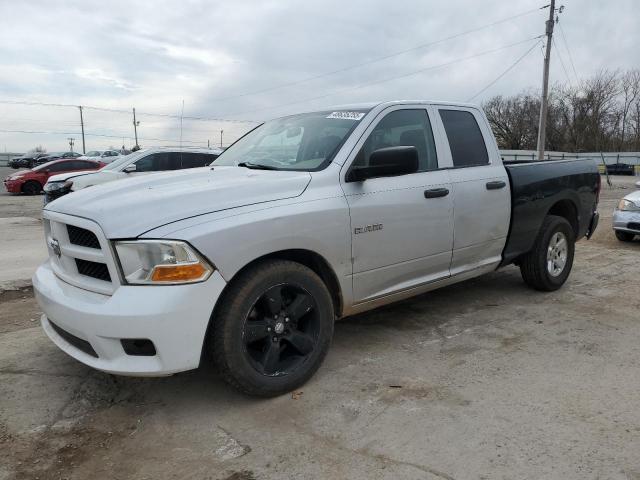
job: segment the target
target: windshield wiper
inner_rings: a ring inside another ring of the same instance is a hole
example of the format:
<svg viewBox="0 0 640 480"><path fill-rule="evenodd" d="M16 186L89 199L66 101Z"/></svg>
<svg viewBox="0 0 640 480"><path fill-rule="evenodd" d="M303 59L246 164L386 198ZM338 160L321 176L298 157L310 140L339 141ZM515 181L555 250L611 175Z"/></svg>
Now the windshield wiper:
<svg viewBox="0 0 640 480"><path fill-rule="evenodd" d="M239 167L243 167L251 169L266 170L279 170L277 167L249 162L241 162L236 165Z"/></svg>

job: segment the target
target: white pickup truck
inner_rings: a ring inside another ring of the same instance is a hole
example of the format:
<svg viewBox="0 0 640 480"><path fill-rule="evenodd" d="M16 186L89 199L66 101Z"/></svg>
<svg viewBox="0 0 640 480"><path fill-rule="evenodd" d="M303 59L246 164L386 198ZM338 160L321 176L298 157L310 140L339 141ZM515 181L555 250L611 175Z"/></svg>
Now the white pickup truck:
<svg viewBox="0 0 640 480"><path fill-rule="evenodd" d="M483 111L471 105L416 101L400 101L338 108L290 116L266 122L241 138L208 167L127 179L82 190L49 203L43 212L50 259L36 271L33 280L35 295L43 311L42 326L51 340L69 355L97 369L124 375L165 375L198 367L205 352L210 352L226 380L246 393L267 396L290 391L308 380L319 367L329 348L336 319L489 272L511 263L519 264L525 281L534 288L548 291L561 287L571 271L575 240L590 236L596 227L600 179L594 160L521 163L504 166Z"/></svg>

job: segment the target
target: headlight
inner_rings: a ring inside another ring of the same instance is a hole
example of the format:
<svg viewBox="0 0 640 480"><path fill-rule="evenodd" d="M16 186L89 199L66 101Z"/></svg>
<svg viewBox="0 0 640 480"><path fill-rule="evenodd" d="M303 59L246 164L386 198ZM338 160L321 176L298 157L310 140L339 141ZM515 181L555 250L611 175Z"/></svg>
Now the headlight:
<svg viewBox="0 0 640 480"><path fill-rule="evenodd" d="M128 284L179 284L200 282L205 280L210 276L214 269L201 255L185 242L166 240L140 240L136 241L115 241L115 247L120 265L123 278Z"/></svg>
<svg viewBox="0 0 640 480"><path fill-rule="evenodd" d="M17 175L15 176L11 176L7 179L12 180L18 180L23 178L23 176L21 175Z"/></svg>
<svg viewBox="0 0 640 480"><path fill-rule="evenodd" d="M617 209L623 211L640 211L640 207L633 202L629 200L625 199L621 199L617 206Z"/></svg>
<svg viewBox="0 0 640 480"><path fill-rule="evenodd" d="M62 182L63 181L59 181L57 182L49 182L45 184L44 189L45 192L50 192L57 191L65 189L70 189L73 184L73 182L72 181L68 181Z"/></svg>

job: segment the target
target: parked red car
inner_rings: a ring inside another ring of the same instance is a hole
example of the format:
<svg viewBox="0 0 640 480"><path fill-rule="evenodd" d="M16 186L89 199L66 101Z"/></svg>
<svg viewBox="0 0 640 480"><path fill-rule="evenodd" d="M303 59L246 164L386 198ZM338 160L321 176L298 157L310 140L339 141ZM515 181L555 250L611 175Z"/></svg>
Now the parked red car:
<svg viewBox="0 0 640 480"><path fill-rule="evenodd" d="M24 193L28 195L39 194L50 176L62 173L77 171L92 170L98 170L107 164L97 161L71 159L69 160L57 160L46 163L29 170L20 171L11 175L4 180L4 184L7 191L11 193Z"/></svg>

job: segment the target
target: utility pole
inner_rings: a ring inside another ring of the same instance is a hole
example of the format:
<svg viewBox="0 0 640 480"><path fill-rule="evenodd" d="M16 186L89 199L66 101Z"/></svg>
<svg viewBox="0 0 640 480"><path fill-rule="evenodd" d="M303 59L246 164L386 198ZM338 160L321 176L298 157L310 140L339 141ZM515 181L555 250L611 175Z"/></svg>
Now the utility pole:
<svg viewBox="0 0 640 480"><path fill-rule="evenodd" d="M137 125L138 127L140 122L136 121L136 115L135 106L133 109L133 123L134 129L135 143L135 147L139 147L138 146L137 127Z"/></svg>
<svg viewBox="0 0 640 480"><path fill-rule="evenodd" d="M549 73L552 38L554 26L555 6L555 0L550 0L549 11L549 17L546 23L546 34L547 38L546 47L546 51L544 59L543 78L542 93L539 122L538 138L537 142L538 160L544 160L544 156L546 136L546 126L548 110L548 91Z"/></svg>
<svg viewBox="0 0 640 480"><path fill-rule="evenodd" d="M84 124L83 119L83 107L79 105L80 119L81 123L82 139L82 149L84 155L86 153L85 142Z"/></svg>
<svg viewBox="0 0 640 480"><path fill-rule="evenodd" d="M184 98L182 101L182 107L180 119L180 148L182 148L183 127L183 122L184 104Z"/></svg>
<svg viewBox="0 0 640 480"><path fill-rule="evenodd" d="M220 148L222 148L223 144L223 131L221 128L220 133Z"/></svg>
<svg viewBox="0 0 640 480"><path fill-rule="evenodd" d="M68 137L70 147L70 151L73 152L73 148L75 140L73 137Z"/></svg>

